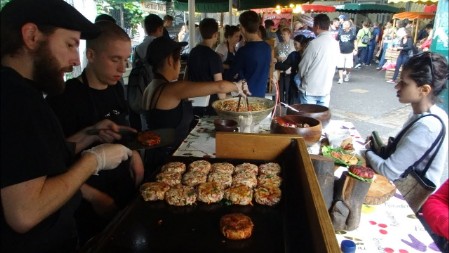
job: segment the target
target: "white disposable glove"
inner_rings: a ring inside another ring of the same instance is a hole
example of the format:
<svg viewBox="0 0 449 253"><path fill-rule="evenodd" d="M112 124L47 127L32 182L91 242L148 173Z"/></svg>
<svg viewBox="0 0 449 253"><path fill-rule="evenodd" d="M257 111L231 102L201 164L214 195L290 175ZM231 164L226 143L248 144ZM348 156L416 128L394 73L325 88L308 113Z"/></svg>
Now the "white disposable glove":
<svg viewBox="0 0 449 253"><path fill-rule="evenodd" d="M89 153L95 155L97 162L97 166L94 175L98 175L98 172L102 170L110 170L115 168L123 161L127 160L132 155L132 151L128 148L120 144L101 144L90 149L83 151L82 155Z"/></svg>
<svg viewBox="0 0 449 253"><path fill-rule="evenodd" d="M252 94L250 92L247 84L245 80L241 80L237 82L234 82L238 89L238 95L243 96L241 97L245 97Z"/></svg>

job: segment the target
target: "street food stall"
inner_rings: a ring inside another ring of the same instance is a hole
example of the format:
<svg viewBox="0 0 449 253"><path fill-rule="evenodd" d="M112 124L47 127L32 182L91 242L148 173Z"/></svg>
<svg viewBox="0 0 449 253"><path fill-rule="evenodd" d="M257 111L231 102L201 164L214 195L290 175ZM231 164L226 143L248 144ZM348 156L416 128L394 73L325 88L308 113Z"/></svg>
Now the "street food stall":
<svg viewBox="0 0 449 253"><path fill-rule="evenodd" d="M189 164L200 159L211 163L224 162L234 164L250 163L258 165L269 162L278 162L282 168L282 198L278 204L270 206L253 203L249 205L230 205L225 202L207 204L198 202L190 206L173 206L161 201L146 202L140 196L116 218L102 234L88 245L82 252L231 252L336 252L341 252L325 205L320 193L320 189L307 150L305 142L299 136L228 133L211 132L206 133L213 139L217 138L217 148L222 148L222 154L215 157L174 156L169 160ZM224 237L220 231L220 217L226 214L238 212L250 216L255 226L250 238L242 240L230 240ZM195 135L201 129L206 119L201 119L190 135ZM242 149L234 149L235 145Z"/></svg>
<svg viewBox="0 0 449 253"><path fill-rule="evenodd" d="M413 31L414 37L413 41L416 43L417 33L418 35L419 22L422 20L430 20L434 18L435 14L434 13L422 12L400 12L402 13L397 13L393 15L394 22L394 26L398 20L402 20L407 19L411 21L415 30Z"/></svg>
<svg viewBox="0 0 449 253"><path fill-rule="evenodd" d="M183 163L187 165L199 160L214 163L230 163L236 165L244 163L252 163L258 165L274 162L279 164L282 169L280 175L282 179L282 196L280 202L272 206L267 206L256 203L249 205L230 205L225 202L210 204L198 202L188 206L172 206L163 201L144 201L140 195L99 236L90 242L82 252L272 252L340 252L339 245L344 239L356 242L357 252L406 252L425 251L439 252L438 248L400 193L388 180L382 182L382 188L387 186L394 190L381 202L370 202L361 206L360 223L356 229L334 229L323 194L323 190L314 167L316 156L320 151L320 143L307 144L304 138L297 135L271 133L272 117L269 115L254 126L251 133L229 132L219 132L215 130L214 121L218 116L200 118L188 136L169 160ZM255 226L251 237L243 240L228 240L220 231L220 216L237 212L250 216ZM365 142L351 122L331 119L322 132L322 136L332 140L351 136L355 150L362 150ZM333 168L335 177L341 177L348 167L337 166Z"/></svg>

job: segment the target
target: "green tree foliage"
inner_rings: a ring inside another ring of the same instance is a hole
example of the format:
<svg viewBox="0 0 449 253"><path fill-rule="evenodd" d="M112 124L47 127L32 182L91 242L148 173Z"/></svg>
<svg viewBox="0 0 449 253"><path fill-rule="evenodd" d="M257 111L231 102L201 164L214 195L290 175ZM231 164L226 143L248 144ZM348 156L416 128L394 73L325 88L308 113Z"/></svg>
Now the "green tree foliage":
<svg viewBox="0 0 449 253"><path fill-rule="evenodd" d="M141 24L144 18L144 14L141 9L141 5L140 5L139 1L110 0L97 0L97 13L99 14L104 13L108 14L112 16L117 20L117 24L121 25L126 31L130 31L132 36L136 33L138 25ZM123 17L123 24L121 18L121 17Z"/></svg>
<svg viewBox="0 0 449 253"><path fill-rule="evenodd" d="M3 5L7 5L5 4L11 1L9 0L1 0L0 3L0 9L1 9L5 6Z"/></svg>

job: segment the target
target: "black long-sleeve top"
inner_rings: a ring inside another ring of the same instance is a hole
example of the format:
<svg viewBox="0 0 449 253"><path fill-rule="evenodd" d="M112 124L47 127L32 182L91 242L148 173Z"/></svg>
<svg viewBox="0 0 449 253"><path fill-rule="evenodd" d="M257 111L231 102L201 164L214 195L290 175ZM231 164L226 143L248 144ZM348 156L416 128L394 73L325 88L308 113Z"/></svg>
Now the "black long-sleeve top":
<svg viewBox="0 0 449 253"><path fill-rule="evenodd" d="M284 71L290 68L291 66L291 75L294 76L298 71L298 66L301 59L301 56L299 52L293 50L283 62L277 62L275 65L275 69Z"/></svg>

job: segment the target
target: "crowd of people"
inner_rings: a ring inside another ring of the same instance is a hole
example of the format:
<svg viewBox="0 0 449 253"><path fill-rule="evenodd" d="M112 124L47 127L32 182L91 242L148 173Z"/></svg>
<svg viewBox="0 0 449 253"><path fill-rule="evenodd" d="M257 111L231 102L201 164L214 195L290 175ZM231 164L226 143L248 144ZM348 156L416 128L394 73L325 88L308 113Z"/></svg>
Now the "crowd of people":
<svg viewBox="0 0 449 253"><path fill-rule="evenodd" d="M279 74L279 96L281 101L288 103L308 103L329 106L331 86L337 69L340 82L349 81L355 55L360 59L357 63L369 65L374 54L371 41L382 42L382 49L398 36L399 30L394 33L385 29L383 37L377 24L364 23L360 30L356 31L354 23L342 16L331 21L327 15L319 14L314 17L300 15L292 31L282 19L278 28L274 29L272 20L263 21L255 11L241 12L238 26L225 26L224 42L219 43L219 27L216 19L206 18L198 24L197 43L188 47L189 32L187 25L182 29L177 39L171 39L166 30L174 20L167 15L164 19L152 13L143 19L146 35L142 43L132 52L130 36L107 15L99 15L94 24L63 0L12 0L1 9L1 118L2 122L1 165L1 203L2 207L1 252L73 252L105 227L117 213L133 199L140 184L169 157L188 134L195 114L212 114L211 103L228 95L265 97L269 83L270 65L274 65ZM399 101L412 104L414 114L435 113L441 117L447 127L447 116L435 103L447 80L447 61L440 55L430 54L401 59L404 68L401 74L395 72ZM393 179L402 173L395 164L403 158L412 159L426 148L427 142L418 143L412 136L425 135L430 142L439 125L429 119L420 123L398 147L395 154L385 161L369 151L366 158L377 171ZM151 69L150 81L143 92L141 113L132 113L125 98L122 78L131 54L134 68L142 61ZM175 141L168 146L139 152L125 147L126 133L135 133L139 130L152 130L161 128L175 128ZM64 74L80 64L79 45L82 39L86 40L86 53L87 65L80 76L64 81ZM441 163L447 155L447 135L444 150L438 154L429 172L429 179L437 180L441 170ZM190 98L212 96L207 109L194 112ZM396 48L405 52L409 34L406 29ZM186 74L180 79L183 58L187 66ZM270 45L264 40L274 40L274 58ZM410 145L414 145L413 154L409 153ZM422 46L428 40L423 35Z"/></svg>

